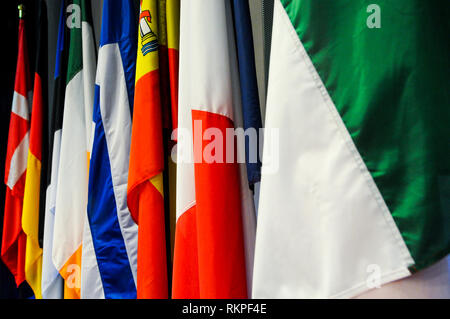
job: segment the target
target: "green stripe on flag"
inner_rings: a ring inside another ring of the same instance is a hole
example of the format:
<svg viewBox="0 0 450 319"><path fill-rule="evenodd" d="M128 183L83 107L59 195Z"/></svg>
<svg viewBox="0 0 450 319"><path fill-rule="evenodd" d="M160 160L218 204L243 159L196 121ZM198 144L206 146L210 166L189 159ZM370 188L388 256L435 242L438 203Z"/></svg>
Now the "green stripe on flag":
<svg viewBox="0 0 450 319"><path fill-rule="evenodd" d="M81 4L81 0L73 0L72 11L69 15L67 23L70 23L70 39L68 64L67 75L67 80L66 84L69 83L74 76L83 69L82 52L82 38L81 19L82 15Z"/></svg>
<svg viewBox="0 0 450 319"><path fill-rule="evenodd" d="M448 1L396 0L349 1L345 0L281 0L284 7L297 33L326 87L356 146L390 210L419 270L427 266L448 254L450 250L450 211L444 207L450 197L448 182L450 178L450 70L450 44L448 40L450 12ZM367 19L374 12L366 10L370 4L379 5L381 28L368 28Z"/></svg>

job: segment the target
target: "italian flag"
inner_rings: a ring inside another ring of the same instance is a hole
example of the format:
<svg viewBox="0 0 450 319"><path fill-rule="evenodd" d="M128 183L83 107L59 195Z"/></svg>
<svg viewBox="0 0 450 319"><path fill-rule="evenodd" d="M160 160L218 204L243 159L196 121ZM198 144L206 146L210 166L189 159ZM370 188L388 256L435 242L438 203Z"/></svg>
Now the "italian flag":
<svg viewBox="0 0 450 319"><path fill-rule="evenodd" d="M279 144L274 146L265 138L255 257L253 296L259 298L353 297L377 286L405 277L434 263L450 252L450 107L449 82L450 54L447 36L449 11L437 9L446 7L445 3L409 1L377 1L377 6L361 1L331 1L275 0L273 32L266 115L266 134L279 129Z"/></svg>

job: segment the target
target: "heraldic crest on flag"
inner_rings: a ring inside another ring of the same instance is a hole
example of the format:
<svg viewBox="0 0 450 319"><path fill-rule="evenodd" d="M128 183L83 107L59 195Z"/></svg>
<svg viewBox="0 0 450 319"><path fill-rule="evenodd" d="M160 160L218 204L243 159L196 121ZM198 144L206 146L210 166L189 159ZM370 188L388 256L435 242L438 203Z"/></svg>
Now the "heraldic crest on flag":
<svg viewBox="0 0 450 319"><path fill-rule="evenodd" d="M152 18L150 10L145 10L141 12L139 20L140 37L141 39L142 47L141 49L144 56L150 52L156 51L158 48L158 40L156 35L152 29Z"/></svg>

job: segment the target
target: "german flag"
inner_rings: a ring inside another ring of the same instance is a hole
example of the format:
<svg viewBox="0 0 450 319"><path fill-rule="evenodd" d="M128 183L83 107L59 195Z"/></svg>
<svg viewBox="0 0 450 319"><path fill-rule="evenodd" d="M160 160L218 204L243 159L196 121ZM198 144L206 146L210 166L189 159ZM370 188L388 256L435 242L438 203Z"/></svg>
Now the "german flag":
<svg viewBox="0 0 450 319"><path fill-rule="evenodd" d="M26 178L24 193L22 220L22 228L27 237L26 244L25 269L25 276L27 281L34 292L36 299L42 299L41 288L42 266L42 241L43 217L45 214L45 201L47 176L48 134L47 81L47 24L46 7L45 2L41 0L38 13L39 21L39 28L37 36L37 46L36 69L34 77L34 84L29 147Z"/></svg>

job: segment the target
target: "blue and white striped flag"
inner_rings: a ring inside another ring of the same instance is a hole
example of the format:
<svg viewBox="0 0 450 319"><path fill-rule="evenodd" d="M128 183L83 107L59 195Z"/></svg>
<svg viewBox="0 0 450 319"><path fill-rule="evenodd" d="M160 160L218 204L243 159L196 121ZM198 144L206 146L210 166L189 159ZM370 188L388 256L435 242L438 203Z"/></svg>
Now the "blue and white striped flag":
<svg viewBox="0 0 450 319"><path fill-rule="evenodd" d="M95 129L90 166L88 208L88 216L92 239L105 298L136 298L137 239L138 231L127 207L127 187L129 154L131 135L131 115L134 92L136 46L136 18L132 0L104 0L102 26L98 60L93 118Z"/></svg>

